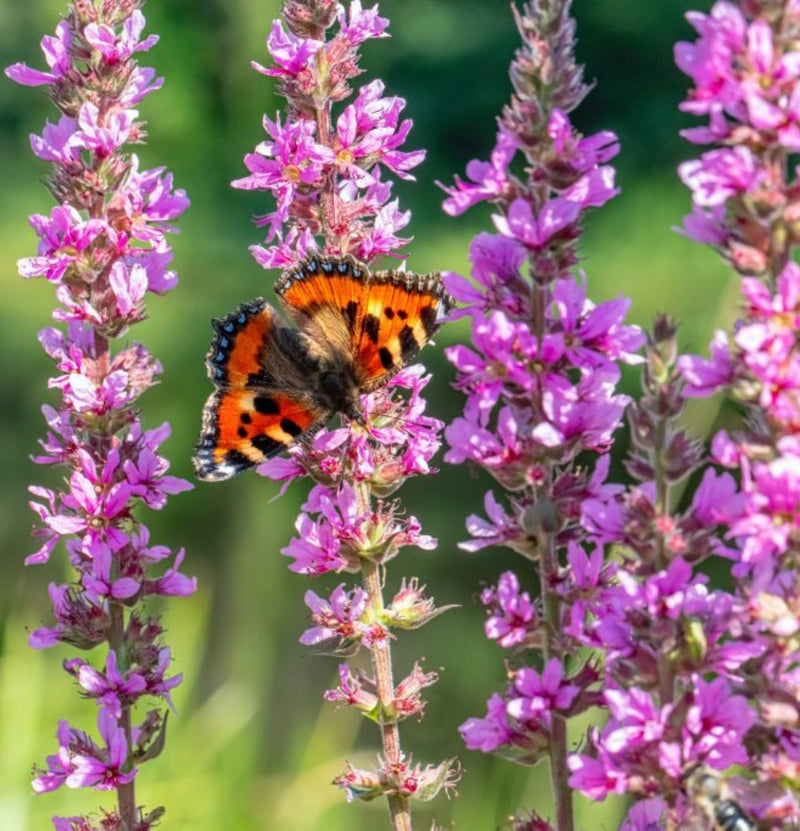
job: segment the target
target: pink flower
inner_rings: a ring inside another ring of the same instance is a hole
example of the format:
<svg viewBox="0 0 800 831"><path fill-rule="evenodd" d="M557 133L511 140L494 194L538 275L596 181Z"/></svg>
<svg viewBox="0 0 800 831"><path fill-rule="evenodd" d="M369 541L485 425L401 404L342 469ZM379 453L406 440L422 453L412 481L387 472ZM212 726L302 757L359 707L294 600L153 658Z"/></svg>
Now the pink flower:
<svg viewBox="0 0 800 831"><path fill-rule="evenodd" d="M685 390L686 397L706 397L730 382L732 378L733 366L726 333L719 331L715 335L711 345L711 360L702 359L698 356L681 356L678 361L679 370L688 384Z"/></svg>
<svg viewBox="0 0 800 831"><path fill-rule="evenodd" d="M564 670L560 660L553 659L548 661L541 674L532 668L526 667L517 672L513 681L514 692L507 705L507 711L510 716L518 721L542 722L548 726L553 712L559 710L567 712L581 690L577 685L565 682Z"/></svg>
<svg viewBox="0 0 800 831"><path fill-rule="evenodd" d="M110 651L106 661L105 672L99 672L90 665L77 658L68 663L70 672L75 675L79 685L86 694L96 699L101 707L106 708L119 720L122 712L121 697L126 697L130 700L135 700L146 687L146 680L141 674L135 671L123 674L118 669L115 652Z"/></svg>
<svg viewBox="0 0 800 831"><path fill-rule="evenodd" d="M71 68L69 52L71 37L71 32L67 21L62 21L57 25L55 36L46 36L42 38L41 47L51 72L44 72L32 69L23 63L16 63L6 69L5 74L10 78L18 83L29 86L36 86L55 83Z"/></svg>
<svg viewBox="0 0 800 831"><path fill-rule="evenodd" d="M443 204L444 211L452 216L459 215L474 205L485 200L491 201L499 199L511 192L511 181L508 176L508 167L518 148L518 142L513 133L501 127L498 132L495 146L489 162L474 160L467 165L466 172L470 182L465 182L455 176L455 187L450 188L440 185L449 197Z"/></svg>
<svg viewBox="0 0 800 831"><path fill-rule="evenodd" d="M332 593L328 602L309 589L305 595L305 602L311 611L315 626L306 630L300 638L300 642L306 645L313 645L337 637L344 641L357 637L366 627L361 620L367 605L367 594L359 588L347 593L342 582Z"/></svg>
<svg viewBox="0 0 800 831"><path fill-rule="evenodd" d="M129 141L135 126L135 120L138 115L137 111L128 109L107 113L101 118L99 108L94 104L88 101L82 104L78 114L78 130L75 135L75 140L76 145L88 150L93 150L102 158L107 156Z"/></svg>
<svg viewBox="0 0 800 831"><path fill-rule="evenodd" d="M253 68L265 75L280 77L297 77L323 45L321 41L308 38L300 38L290 31L286 31L280 21L274 21L266 42L268 51L278 67L267 69L255 61L250 62Z"/></svg>
<svg viewBox="0 0 800 831"><path fill-rule="evenodd" d="M93 787L99 790L113 790L132 781L138 773L138 769L134 767L128 772L121 771L128 758L128 747L124 730L118 726L114 713L105 708L98 712L98 729L106 745L105 749L97 747L93 753L77 754L73 757L74 771L64 780L67 787Z"/></svg>
<svg viewBox="0 0 800 831"><path fill-rule="evenodd" d="M510 743L515 735L509 724L505 701L498 694L494 694L487 704L487 714L484 719L470 718L460 726L459 730L468 749L490 753L502 745Z"/></svg>
<svg viewBox="0 0 800 831"><path fill-rule="evenodd" d="M124 22L121 33L117 34L112 26L105 24L89 23L83 33L86 39L103 57L108 63L113 64L128 59L133 53L148 50L157 43L159 39L157 35L151 35L141 42L140 37L145 25L144 15L139 10L135 10Z"/></svg>
<svg viewBox="0 0 800 831"><path fill-rule="evenodd" d="M28 220L40 238L37 257L22 258L18 264L20 274L24 277L44 276L53 283L58 283L70 267L86 261L88 257L82 257L83 252L90 252L90 247L101 234L109 234L113 239L113 234L103 220L95 219L84 220L76 209L66 205L53 208L49 218L38 214L32 215Z"/></svg>
<svg viewBox="0 0 800 831"><path fill-rule="evenodd" d="M520 592L518 579L512 571L502 573L496 589L485 589L481 596L481 600L485 606L490 606L491 613L485 624L486 637L497 641L502 648L509 648L524 643L529 632L535 629L538 623L538 617L528 592Z"/></svg>
<svg viewBox="0 0 800 831"><path fill-rule="evenodd" d="M581 204L577 201L558 197L549 200L535 215L529 202L522 198L515 199L509 207L506 215L495 215L493 219L497 230L502 234L518 241L527 247L536 251L545 247L555 235L569 230L576 222L580 214Z"/></svg>
<svg viewBox="0 0 800 831"><path fill-rule="evenodd" d="M369 9L363 9L360 0L351 0L349 7L349 17L346 17L343 5L339 7L338 17L341 36L345 38L352 46L356 46L368 39L388 37L385 31L389 24L388 19L378 16L378 4Z"/></svg>
<svg viewBox="0 0 800 831"><path fill-rule="evenodd" d="M746 147L738 146L733 148L710 151L702 155L700 159L686 162L679 166L679 174L682 180L692 191L695 204L701 207L713 207L721 204L731 198L753 190L759 182L762 176L753 153Z"/></svg>

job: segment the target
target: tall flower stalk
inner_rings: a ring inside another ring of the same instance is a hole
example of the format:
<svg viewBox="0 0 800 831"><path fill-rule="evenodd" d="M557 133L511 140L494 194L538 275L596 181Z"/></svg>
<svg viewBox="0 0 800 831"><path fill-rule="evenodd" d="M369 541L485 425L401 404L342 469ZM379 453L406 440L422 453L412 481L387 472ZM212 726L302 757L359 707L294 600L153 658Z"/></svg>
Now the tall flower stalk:
<svg viewBox="0 0 800 831"><path fill-rule="evenodd" d="M515 94L499 121L496 145L488 162L470 162L466 179L448 188L444 209L453 216L484 200L495 206L495 233L480 233L471 244L472 281L453 275L446 284L472 321L472 345L449 348L447 355L458 371L457 387L467 395L464 413L446 429L449 463L471 462L488 470L504 493L499 499L493 491L486 495L486 518L471 516L466 523L473 538L461 546L471 552L493 544L510 547L534 566L538 596L521 589L526 580L509 571L481 595L489 613L485 633L513 656L509 685L490 699L486 717L470 719L460 728L467 746L530 765L549 758L555 802L555 826L562 831L574 828L571 792L567 786L567 721L598 702L599 667L595 662L578 660L586 622L611 574L600 547L585 547L589 536L579 522L584 501L613 494L619 489L604 484L608 468L607 451L629 400L614 391L620 376L619 361L633 363L644 338L637 328L623 323L629 302L622 298L596 305L587 298L585 275L575 275L583 215L616 195L613 169L605 163L618 152L616 137L608 131L582 138L568 118L588 91L574 57L574 23L564 0L531 0L514 14L523 43L509 70ZM542 653L541 670L528 665L523 654L531 648ZM519 821L521 827L551 827L535 814ZM593 472L584 467L593 458Z"/></svg>
<svg viewBox="0 0 800 831"><path fill-rule="evenodd" d="M451 760L428 766L415 765L401 746L399 724L405 718L423 713L421 691L438 677L415 664L407 676L396 683L390 651L395 632L420 627L441 612L416 579L403 580L390 600L383 596L387 564L407 545L433 549L437 542L423 533L416 518L404 514L399 500L390 498L408 477L431 473L430 461L440 445L441 422L426 415L422 393L430 378L419 365L403 369L384 387L362 398L363 423L344 423L341 428L319 431L312 440L292 447L288 456L263 463L259 472L286 483L304 475L315 482L296 524L298 535L284 550L293 571L312 576L329 572L361 574L361 586L347 588L343 582L326 599L309 590L305 599L314 625L302 635L300 642L341 657L354 657L362 648L370 653L370 671L341 663L339 687L325 692L325 699L354 707L379 726L382 752L377 769L348 768L334 781L352 799L387 797L393 829L411 829L410 799L432 799L440 790L451 791L457 772ZM345 9L332 0L286 0L282 20L274 22L266 43L273 65L252 64L257 71L278 79L278 91L287 101L286 115L263 119L268 138L244 159L250 175L233 183L235 187L269 191L276 207L258 221L268 229L265 242L250 249L264 269L291 268L314 252L336 256L351 255L368 264L410 242L398 234L411 219L391 197L391 181L383 179L387 172L408 180L425 152L402 150L412 120L400 120L405 101L386 96L380 79L363 84L355 95L349 82L361 73L359 47L366 39L386 37L387 20L355 0Z"/></svg>
<svg viewBox="0 0 800 831"><path fill-rule="evenodd" d="M147 431L139 418L138 399L155 381L161 366L142 344L129 341L129 328L144 318L147 293L164 294L176 284L167 233L189 202L163 168L143 170L128 146L142 142L146 132L136 107L144 97L162 85L152 69L140 67L135 56L156 44L157 36L142 37L145 21L137 2L73 3L53 35L41 40L47 71L16 64L5 70L10 79L27 86L45 86L61 116L30 139L34 155L52 165L46 184L58 204L48 215L33 214L29 221L39 238L37 255L19 260L19 273L25 278L41 277L53 284L58 305L53 316L58 325L41 331L38 338L58 370L47 386L56 391L61 403L43 408L49 429L36 462L65 468L64 488L31 487L41 546L26 562L45 563L56 549L65 551L76 574L70 584L49 586L55 624L34 630L29 641L36 650L61 643L82 651L107 650L97 662L71 656L63 664L83 697L96 701L99 739L62 721L57 731L59 749L35 775L34 791L85 787L117 792L117 808L102 809L102 817L54 817L57 831L87 831L91 829L138 831L155 827L165 809L145 810L137 804L134 787L140 765L162 752L166 736L166 712L156 707L133 716L133 707L147 696L171 704L170 695L182 676L170 674L171 654L158 618L144 604L149 596L191 595L196 582L178 571L185 555L154 543L139 516L143 508L163 509L169 495L189 489L189 483L167 474L169 465L158 449L169 434L168 424Z"/></svg>

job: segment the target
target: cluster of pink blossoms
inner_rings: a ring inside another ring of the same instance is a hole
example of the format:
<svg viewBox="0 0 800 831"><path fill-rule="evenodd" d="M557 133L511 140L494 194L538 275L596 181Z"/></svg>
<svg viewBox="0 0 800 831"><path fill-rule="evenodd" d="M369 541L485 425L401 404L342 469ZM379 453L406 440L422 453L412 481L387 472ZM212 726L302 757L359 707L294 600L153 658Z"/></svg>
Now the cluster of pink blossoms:
<svg viewBox="0 0 800 831"><path fill-rule="evenodd" d="M601 541L621 543L634 554L618 571L618 585L607 591L590 634L607 655L604 697L612 716L604 730L594 733L592 753L573 757L573 786L594 797L626 793L637 799L623 828L631 831L709 821L686 784L699 764L725 781L750 827L788 827L800 818L795 786L800 778L800 585L797 559L798 543L800 355L796 335L800 311L800 270L794 262L800 185L788 157L799 149L800 7L796 2L750 0L740 3L716 2L709 14L689 14L699 39L676 46L676 59L695 84L682 109L708 118L708 125L683 133L692 143L723 145L680 167L680 176L692 191L693 212L684 223L685 234L714 248L742 276L743 312L732 337L717 332L709 359L677 355L673 329L663 320L648 353L644 398L629 412L635 447L627 467L640 484L618 499L589 502L584 509L584 522ZM707 462L702 449L675 425L686 397L705 396L722 389L742 406L745 415L740 430L720 433L712 440L710 461L724 471L707 466L687 508L678 513L673 487ZM712 554L729 560L735 588L731 593L711 588L708 577L692 568Z"/></svg>
<svg viewBox="0 0 800 831"><path fill-rule="evenodd" d="M363 9L359 0L351 1L348 12L335 3L294 1L287 4L284 16L288 29L276 19L265 44L275 66L266 68L253 61L255 70L279 80L278 92L289 102L285 123L264 117L264 127L269 137L244 158L250 175L232 183L236 188L269 191L275 199L276 209L258 220L268 229L265 244L251 249L256 261L266 269L292 267L308 253L318 249L317 237L324 236L325 253L351 254L367 263L410 242L396 235L410 221L410 211L400 212L397 199L391 200L391 182L382 180L383 170L405 179L413 179L409 171L424 161L425 151L401 151L413 122L399 119L406 102L399 97L383 98L384 84L377 79L361 87L353 102L344 106L334 123L330 106L346 100L353 92L348 82L363 71L359 66L359 46L368 39L387 37L388 19L378 16L377 7ZM328 32L335 24L337 32L328 39Z"/></svg>
<svg viewBox="0 0 800 831"><path fill-rule="evenodd" d="M407 545L431 550L437 544L392 496L408 477L431 473L430 461L440 446L441 422L427 415L423 391L430 379L419 365L402 369L385 387L361 398L363 425L320 430L312 439L261 465L259 473L287 484L299 477L310 476L315 483L296 523L297 535L283 550L293 571L312 576L333 572L361 573L364 587L348 590L342 583L326 599L309 590L305 598L314 625L301 636L301 642L329 654L352 656L362 647L370 652L373 675L340 665L341 686L325 693L325 699L354 706L380 726L384 751L377 770L348 768L335 782L352 799L388 798L395 828L410 828L409 798L426 800L451 789L457 772L449 760L434 766L413 765L400 748L397 726L402 719L423 713L422 689L436 681L436 673L424 673L418 664L398 683L393 682L389 648L396 631L418 628L442 612L415 579L404 581L390 602L384 603L381 577L386 566ZM411 242L397 235L411 219L391 197L392 182L382 179L387 172L408 180L426 153L401 149L413 123L400 117L406 102L396 97L384 97L384 85L378 79L365 84L354 94L349 82L361 73L359 47L366 39L387 37L388 20L354 0L345 8L332 0L291 0L283 6L283 21L275 21L266 40L273 66L252 65L257 71L278 79L278 91L287 101L287 116L263 119L268 138L244 158L250 175L233 183L233 187L269 191L276 208L257 221L268 229L264 244L251 247L255 259L264 269L292 268L308 254L352 255L369 264Z"/></svg>
<svg viewBox="0 0 800 831"><path fill-rule="evenodd" d="M173 230L170 224L189 204L184 191L173 190L172 177L163 168L141 171L137 157L124 147L140 142L145 134L135 106L161 83L152 69L139 67L133 55L151 48L157 36L141 37L146 20L133 3L74 4L42 46L49 72L14 64L5 73L20 84L47 87L61 118L30 139L35 156L53 164L47 183L58 204L48 216L36 214L29 219L39 238L37 254L18 262L22 277L43 277L54 285L59 305L52 316L63 326L42 331L39 339L58 369L48 386L59 394L60 405L43 407L49 430L36 463L67 467L65 488L32 487L41 548L25 562L43 563L61 542L76 573L72 583L49 587L56 624L33 631L29 642L37 649L63 643L86 651L105 643L109 650L100 667L76 657L64 662L82 696L97 701L100 742L62 721L58 730L59 750L33 780L37 793L65 786L118 791L119 807L98 820L87 817L54 818L58 831L123 828L143 830L155 826L164 809L142 814L132 790L138 764L156 756L164 742L166 719L158 709L147 711L139 724L132 724L132 706L146 695L170 702L170 692L182 678L169 674L171 658L159 620L138 607L149 596L187 596L195 591L195 580L178 571L185 554L151 543L148 530L137 517L142 506L161 510L169 496L192 487L167 473L169 465L158 449L169 434L169 425L144 430L137 407L139 396L154 383L161 366L138 342L113 351L113 340L127 335L130 326L144 318L147 292L162 294L176 285L166 233Z"/></svg>

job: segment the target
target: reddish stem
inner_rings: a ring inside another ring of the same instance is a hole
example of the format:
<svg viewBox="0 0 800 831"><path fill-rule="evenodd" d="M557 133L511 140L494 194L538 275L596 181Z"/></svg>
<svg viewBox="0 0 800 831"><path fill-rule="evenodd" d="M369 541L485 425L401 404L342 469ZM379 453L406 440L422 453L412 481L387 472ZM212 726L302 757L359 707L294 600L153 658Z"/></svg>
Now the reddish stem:
<svg viewBox="0 0 800 831"><path fill-rule="evenodd" d="M396 771L404 763L400 741L399 724L393 713L394 687L390 644L387 640L376 642L371 648L370 653L379 701L379 712L378 721L381 733L383 754L387 766ZM370 606L376 619L380 619L384 608L382 589L380 566L370 559L365 559L362 566L363 585L368 595ZM394 831L412 831L409 799L399 794L387 796ZM355 488L357 496L359 514L369 511L371 501L369 486L356 484Z"/></svg>

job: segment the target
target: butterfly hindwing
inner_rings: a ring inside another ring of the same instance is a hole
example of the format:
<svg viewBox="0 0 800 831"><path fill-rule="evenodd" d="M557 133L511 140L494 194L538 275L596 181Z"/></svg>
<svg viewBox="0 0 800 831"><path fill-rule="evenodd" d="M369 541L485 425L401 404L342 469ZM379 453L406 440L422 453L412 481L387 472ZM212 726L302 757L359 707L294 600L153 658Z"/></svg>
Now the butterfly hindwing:
<svg viewBox="0 0 800 831"><path fill-rule="evenodd" d="M195 465L199 479L216 481L229 478L278 454L303 434L312 433L324 425L332 415L330 411L320 409L312 397L301 397L261 388L221 388L214 392L207 401L204 411L202 432L195 456Z"/></svg>
<svg viewBox="0 0 800 831"><path fill-rule="evenodd" d="M347 347L364 392L380 387L403 366L428 342L440 325L443 314L449 310L451 302L444 290L438 274L421 275L391 270L372 273L351 257L311 257L295 269L284 274L275 289L302 324L302 318L323 323L320 327L330 339L332 330L344 330L348 339ZM335 310L340 326L330 327L330 315Z"/></svg>
<svg viewBox="0 0 800 831"><path fill-rule="evenodd" d="M199 479L214 481L227 479L276 455L305 433L319 429L331 416L330 410L320 406L313 394L303 387L308 381L309 362L300 333L279 323L273 309L260 298L240 306L233 314L211 322L216 333L206 360L210 377L217 387L204 406L201 434L193 460Z"/></svg>

